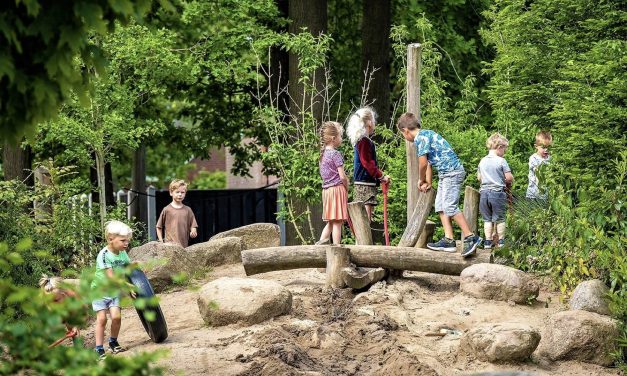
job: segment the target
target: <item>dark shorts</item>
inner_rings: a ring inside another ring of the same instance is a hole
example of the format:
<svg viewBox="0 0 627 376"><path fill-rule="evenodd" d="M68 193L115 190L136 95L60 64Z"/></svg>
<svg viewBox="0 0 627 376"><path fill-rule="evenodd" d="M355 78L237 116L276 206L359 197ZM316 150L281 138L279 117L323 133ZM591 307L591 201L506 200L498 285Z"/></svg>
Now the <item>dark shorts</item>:
<svg viewBox="0 0 627 376"><path fill-rule="evenodd" d="M358 202L364 202L365 205L372 205L376 206L378 204L377 197L377 187L375 186L359 184L354 184L354 190L353 201Z"/></svg>
<svg viewBox="0 0 627 376"><path fill-rule="evenodd" d="M495 191L487 190L480 192L480 203L479 207L483 220L487 222L494 222L498 223L505 222L506 214L508 206L507 193L503 191Z"/></svg>

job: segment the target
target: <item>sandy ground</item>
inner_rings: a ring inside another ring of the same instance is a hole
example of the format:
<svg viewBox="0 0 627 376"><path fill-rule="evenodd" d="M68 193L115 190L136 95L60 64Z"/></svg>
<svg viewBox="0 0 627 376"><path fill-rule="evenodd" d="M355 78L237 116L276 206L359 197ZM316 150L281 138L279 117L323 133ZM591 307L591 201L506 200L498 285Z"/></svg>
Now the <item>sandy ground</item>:
<svg viewBox="0 0 627 376"><path fill-rule="evenodd" d="M543 290L534 305L520 305L470 298L459 293L459 278L425 273L405 272L405 277L388 283L380 282L364 292L354 292L349 289L332 291L324 289L324 275L315 269L306 269L266 273L252 277L273 280L289 288L293 295L292 313L261 324L245 327L236 325L214 328L205 326L196 303L196 288L211 280L225 276L245 277L243 268L240 264L217 267L204 279L187 288L160 294L161 306L168 324L169 338L162 344L151 343L133 308L123 310L122 330L118 341L129 349L125 354L165 349L168 353L158 363L173 375L323 375L467 375L475 372L503 370L524 371L537 375L620 375L619 371L579 362L563 362L551 363L535 357L523 364L492 364L478 361L464 349L459 349L461 333L479 323L522 322L541 329L550 315L565 308L560 305L558 295ZM86 345L93 346L93 328L84 331ZM446 336L429 336L445 328Z"/></svg>

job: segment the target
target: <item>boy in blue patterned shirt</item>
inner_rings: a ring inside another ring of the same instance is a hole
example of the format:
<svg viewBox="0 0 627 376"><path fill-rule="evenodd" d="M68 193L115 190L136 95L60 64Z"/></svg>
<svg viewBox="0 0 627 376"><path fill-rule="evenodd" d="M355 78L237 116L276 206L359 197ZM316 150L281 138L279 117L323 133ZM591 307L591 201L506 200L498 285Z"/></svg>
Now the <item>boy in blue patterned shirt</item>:
<svg viewBox="0 0 627 376"><path fill-rule="evenodd" d="M427 247L432 250L451 252L455 252L456 248L451 218L460 226L464 238L462 256L467 257L473 254L481 243L482 238L472 233L463 215L458 206L462 186L466 174L462 164L448 142L440 135L434 131L421 129L421 123L413 113L405 113L398 119L397 126L407 141L414 142L419 160L419 176L418 189L424 193L431 189L432 171L432 166L438 170L438 186L435 203L435 210L439 214L445 233L445 237L436 243L428 243Z"/></svg>

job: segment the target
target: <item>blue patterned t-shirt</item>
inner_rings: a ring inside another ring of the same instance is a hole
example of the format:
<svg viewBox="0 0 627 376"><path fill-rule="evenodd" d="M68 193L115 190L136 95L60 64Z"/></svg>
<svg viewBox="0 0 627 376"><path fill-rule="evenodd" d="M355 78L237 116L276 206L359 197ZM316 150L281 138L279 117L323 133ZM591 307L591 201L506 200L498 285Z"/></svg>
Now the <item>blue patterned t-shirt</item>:
<svg viewBox="0 0 627 376"><path fill-rule="evenodd" d="M420 130L414 140L418 156L426 155L429 163L438 170L438 173L442 173L460 169L462 165L458 157L448 142L439 134L431 130Z"/></svg>

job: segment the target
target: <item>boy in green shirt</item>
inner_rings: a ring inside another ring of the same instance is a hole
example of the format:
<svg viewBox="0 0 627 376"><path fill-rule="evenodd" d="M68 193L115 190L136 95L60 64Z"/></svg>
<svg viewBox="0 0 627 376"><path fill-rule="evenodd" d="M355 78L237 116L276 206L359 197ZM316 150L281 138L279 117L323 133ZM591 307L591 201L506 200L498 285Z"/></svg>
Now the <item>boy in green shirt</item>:
<svg viewBox="0 0 627 376"><path fill-rule="evenodd" d="M107 241L107 246L100 251L97 257L95 278L91 285L92 289L97 287L107 280L105 279L114 277L114 271L118 271L122 270L131 263L130 259L126 251L132 235L132 229L125 224L119 221L111 221L106 224L105 231L105 237ZM106 297L92 301L92 307L96 314L95 333L96 347L95 349L102 361L106 356L103 343L108 311L111 317L111 328L109 342L110 351L114 354L126 350L120 345L117 340L121 325L121 312L119 295L112 297ZM135 293L131 291L131 296L135 298Z"/></svg>

